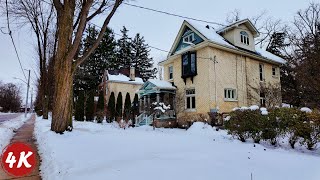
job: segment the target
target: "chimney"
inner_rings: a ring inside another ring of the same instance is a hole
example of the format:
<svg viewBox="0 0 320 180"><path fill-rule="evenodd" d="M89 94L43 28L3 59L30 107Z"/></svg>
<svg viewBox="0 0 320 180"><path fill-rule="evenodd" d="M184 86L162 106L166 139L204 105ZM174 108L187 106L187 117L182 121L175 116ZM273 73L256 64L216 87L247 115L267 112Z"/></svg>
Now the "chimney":
<svg viewBox="0 0 320 180"><path fill-rule="evenodd" d="M135 67L130 67L130 75L129 78L130 76L130 81L135 81Z"/></svg>

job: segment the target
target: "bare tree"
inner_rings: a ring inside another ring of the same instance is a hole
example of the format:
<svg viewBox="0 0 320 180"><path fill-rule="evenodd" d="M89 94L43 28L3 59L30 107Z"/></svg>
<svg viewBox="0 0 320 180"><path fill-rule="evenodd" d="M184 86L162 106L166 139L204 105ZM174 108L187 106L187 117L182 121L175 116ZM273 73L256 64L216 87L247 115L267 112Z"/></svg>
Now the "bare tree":
<svg viewBox="0 0 320 180"><path fill-rule="evenodd" d="M21 93L20 87L14 84L10 83L6 84L0 84L0 106L2 110L2 111L6 112L10 111L13 112L17 112L20 110L21 102L22 102Z"/></svg>
<svg viewBox="0 0 320 180"><path fill-rule="evenodd" d="M280 106L282 101L281 90L280 84L273 84L269 83L264 86L261 86L260 92L263 92L265 95L265 100L267 109L268 108L274 108L278 106L278 107Z"/></svg>
<svg viewBox="0 0 320 180"><path fill-rule="evenodd" d="M306 9L299 10L294 18L293 26L289 31L289 37L291 46L291 58L289 62L293 70L292 72L293 80L297 85L297 89L293 89L288 87L287 91L296 92L301 96L300 106L320 107L320 80L319 76L320 70L319 71L320 57L320 3L311 3Z"/></svg>
<svg viewBox="0 0 320 180"><path fill-rule="evenodd" d="M72 103L73 99L72 88L75 70L79 65L83 63L98 46L109 23L114 14L123 1L121 0L109 0L111 1L104 0L100 1L88 0L79 1L71 0L52 0L57 13L57 29L58 27L57 37L58 41L56 54L54 62L54 75L55 79L54 96L55 96L54 100L53 115L52 119L51 130L58 133L62 133L67 130L72 130ZM98 36L91 47L85 51L80 58L78 52L80 43L86 26L89 22L91 20L98 15L103 15L107 11L108 11Z"/></svg>
<svg viewBox="0 0 320 180"><path fill-rule="evenodd" d="M239 9L234 9L234 10L228 13L227 14L226 21L225 19L226 23L230 24L240 20L241 16L241 13Z"/></svg>
<svg viewBox="0 0 320 180"><path fill-rule="evenodd" d="M180 115L178 114L182 115L185 109L185 96L184 91L178 90L177 89L175 96L175 110L177 115Z"/></svg>
<svg viewBox="0 0 320 180"><path fill-rule="evenodd" d="M48 60L52 57L54 53L55 29L54 25L56 24L54 21L55 17L53 4L49 3L45 1L35 0L10 0L8 3L8 12L10 16L14 18L18 25L18 27L23 26L27 26L31 27L32 31L36 37L36 49L38 57L40 76L38 94L42 109L43 117L44 119L48 119L48 67Z"/></svg>

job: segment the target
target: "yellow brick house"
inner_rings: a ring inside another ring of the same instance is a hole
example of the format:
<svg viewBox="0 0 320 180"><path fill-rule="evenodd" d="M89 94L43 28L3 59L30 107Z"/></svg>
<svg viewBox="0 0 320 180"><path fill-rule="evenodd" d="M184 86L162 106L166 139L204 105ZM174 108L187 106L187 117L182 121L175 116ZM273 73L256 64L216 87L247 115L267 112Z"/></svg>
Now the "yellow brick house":
<svg viewBox="0 0 320 180"><path fill-rule="evenodd" d="M266 102L265 95L261 88L270 85L280 87L280 71L279 66L284 63L283 59L255 46L254 39L259 36L259 32L248 19L245 19L215 30L212 26L199 25L188 21L184 21L166 59L158 64L163 67L163 79L170 82L176 87L176 105L181 107L176 107L177 113L184 113L195 112L199 113L216 112L229 112L235 107L255 105L265 106ZM276 101L280 105L281 99Z"/></svg>

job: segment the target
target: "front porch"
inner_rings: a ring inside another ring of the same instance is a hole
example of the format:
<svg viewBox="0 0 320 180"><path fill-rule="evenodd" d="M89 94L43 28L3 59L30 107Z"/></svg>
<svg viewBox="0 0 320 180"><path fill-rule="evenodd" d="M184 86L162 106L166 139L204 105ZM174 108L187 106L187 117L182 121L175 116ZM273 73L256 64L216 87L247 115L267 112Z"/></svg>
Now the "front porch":
<svg viewBox="0 0 320 180"><path fill-rule="evenodd" d="M170 83L166 81L156 80L148 80L140 89L138 93L139 95L139 111L140 115L136 117L136 126L149 125L154 122L156 127L170 127L176 124L175 101L175 94L176 88ZM162 103L168 108L164 111L161 111L153 109L157 106Z"/></svg>

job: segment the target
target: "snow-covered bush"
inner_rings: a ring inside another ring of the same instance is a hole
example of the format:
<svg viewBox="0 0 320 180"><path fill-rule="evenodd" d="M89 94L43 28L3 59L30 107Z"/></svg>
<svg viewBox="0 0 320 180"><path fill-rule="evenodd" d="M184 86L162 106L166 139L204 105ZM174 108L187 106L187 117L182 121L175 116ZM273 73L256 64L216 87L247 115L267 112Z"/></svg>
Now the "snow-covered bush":
<svg viewBox="0 0 320 180"><path fill-rule="evenodd" d="M311 113L313 111L309 108L307 107L303 107L300 109L302 112Z"/></svg>
<svg viewBox="0 0 320 180"><path fill-rule="evenodd" d="M318 142L319 144L320 140L320 112L318 111L315 111L307 113L307 121L304 121L303 125L304 129L303 140L300 142L305 145L306 145L309 150L315 149Z"/></svg>
<svg viewBox="0 0 320 180"><path fill-rule="evenodd" d="M315 111L306 113L306 112L299 109L293 108L278 108L272 109L269 113L267 109L262 108L255 110L250 110L251 108L248 110L239 109L230 113L230 119L225 122L225 127L229 133L238 138L240 141L245 142L247 138L251 138L257 143L259 143L260 139L269 142L273 145L277 144L279 138L287 137L290 145L293 149L297 142L306 146L310 150L314 149L320 141L320 112ZM268 113L264 114L263 111L267 111Z"/></svg>
<svg viewBox="0 0 320 180"><path fill-rule="evenodd" d="M195 113L191 114L187 113L183 115L179 117L178 117L177 121L178 125L179 128L183 128L185 129L189 128L192 124L194 122L202 122L206 123L211 124L211 120L209 115L206 113Z"/></svg>

